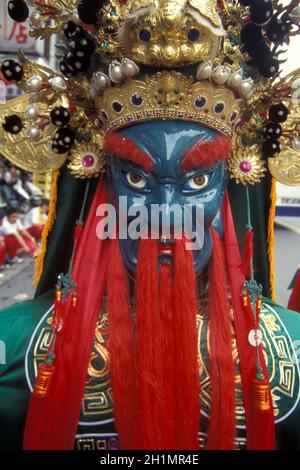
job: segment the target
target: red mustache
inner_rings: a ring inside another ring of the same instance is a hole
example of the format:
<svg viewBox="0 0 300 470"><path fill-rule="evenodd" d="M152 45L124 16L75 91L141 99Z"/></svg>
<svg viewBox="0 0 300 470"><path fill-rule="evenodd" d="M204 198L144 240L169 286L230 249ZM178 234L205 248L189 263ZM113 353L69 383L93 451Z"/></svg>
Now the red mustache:
<svg viewBox="0 0 300 470"><path fill-rule="evenodd" d="M121 256L118 240L113 241L108 287L109 337L109 348L111 360L111 371L115 419L122 449L198 449L198 437L200 414L199 396L200 392L199 378L196 285L192 251L185 250L185 240L176 240L172 245L173 263L158 266L159 244L156 240L147 239L140 242L135 283L135 316L131 312L128 292L127 277ZM219 331L211 342L212 415L210 427L212 431L208 443L209 448L232 448L234 421L234 381L231 351L230 323L227 302L226 279L224 274L223 287L210 285L215 293L210 302L210 307L214 309L214 318L211 326ZM223 412L229 425L226 433L221 438L218 429ZM223 271L214 261L209 279L212 285L217 270ZM222 396L226 392L229 397L226 408L219 406L219 400L225 400ZM217 248L216 253L220 260L220 252Z"/></svg>

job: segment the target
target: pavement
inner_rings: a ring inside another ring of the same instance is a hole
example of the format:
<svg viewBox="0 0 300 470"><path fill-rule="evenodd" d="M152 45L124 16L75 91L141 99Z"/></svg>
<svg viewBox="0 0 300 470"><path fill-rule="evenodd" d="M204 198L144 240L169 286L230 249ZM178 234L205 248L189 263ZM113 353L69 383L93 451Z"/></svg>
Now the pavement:
<svg viewBox="0 0 300 470"><path fill-rule="evenodd" d="M31 258L23 258L20 264L17 263L4 271L4 278L0 279L0 310L14 303L24 301L32 298L34 293L34 288L32 282L34 271L34 260Z"/></svg>
<svg viewBox="0 0 300 470"><path fill-rule="evenodd" d="M285 218L281 220L295 228L294 231L281 227L276 224L275 235L275 263L276 285L277 302L286 308L290 292L287 288L300 262L300 219L295 218L291 219ZM16 264L5 271L4 279L0 279L0 310L14 303L23 301L32 298L34 293L32 282L34 270L34 260L29 258L24 258L21 264Z"/></svg>

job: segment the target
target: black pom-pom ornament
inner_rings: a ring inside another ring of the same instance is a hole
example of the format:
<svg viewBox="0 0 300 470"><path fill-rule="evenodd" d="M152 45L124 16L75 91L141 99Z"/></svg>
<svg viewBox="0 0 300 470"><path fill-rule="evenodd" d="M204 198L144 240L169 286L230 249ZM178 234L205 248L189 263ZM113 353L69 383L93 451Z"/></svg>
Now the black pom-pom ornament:
<svg viewBox="0 0 300 470"><path fill-rule="evenodd" d="M73 130L68 127L60 127L62 128L58 129L54 135L52 142L52 150L57 153L64 153L70 149L70 148L73 144L75 140L75 135Z"/></svg>
<svg viewBox="0 0 300 470"><path fill-rule="evenodd" d="M279 70L279 61L271 56L268 59L267 56L264 64L262 61L260 62L259 71L262 76L266 78L270 78L277 74Z"/></svg>
<svg viewBox="0 0 300 470"><path fill-rule="evenodd" d="M29 9L25 1L21 0L12 0L8 2L8 8L7 6L9 16L15 21L18 22L23 22L28 18L29 14Z"/></svg>
<svg viewBox="0 0 300 470"><path fill-rule="evenodd" d="M269 140L277 140L282 134L282 127L277 123L268 123L263 127L262 131L262 135L264 139Z"/></svg>
<svg viewBox="0 0 300 470"><path fill-rule="evenodd" d="M79 34L84 35L84 29L80 26L71 21L67 21L69 22L64 26L64 34L67 40L72 40L75 34Z"/></svg>
<svg viewBox="0 0 300 470"><path fill-rule="evenodd" d="M264 42L261 27L252 23L248 23L242 28L241 33L241 42L243 46L243 49L251 56L252 56L260 49L260 45L265 43Z"/></svg>
<svg viewBox="0 0 300 470"><path fill-rule="evenodd" d="M60 107L56 107L51 111L50 115L51 121L55 126L60 127L65 126L69 123L70 119L70 114L67 108L66 108L62 106L58 106Z"/></svg>
<svg viewBox="0 0 300 470"><path fill-rule="evenodd" d="M74 39L73 38L70 42L70 46L75 55L83 57L84 56L89 56L93 54L95 50L95 46L96 47L94 42L91 38L87 37L78 37L75 34Z"/></svg>
<svg viewBox="0 0 300 470"><path fill-rule="evenodd" d="M77 8L77 12L80 19L83 23L88 24L96 24L98 20L98 14L100 7L100 1L81 0Z"/></svg>
<svg viewBox="0 0 300 470"><path fill-rule="evenodd" d="M276 104L271 106L269 110L269 119L274 122L277 123L282 123L286 121L289 112L287 107L282 103L278 103Z"/></svg>
<svg viewBox="0 0 300 470"><path fill-rule="evenodd" d="M53 139L52 142L51 147L52 151L58 154L63 154L67 152L68 151L70 147L68 146L62 145L58 143L57 139Z"/></svg>
<svg viewBox="0 0 300 470"><path fill-rule="evenodd" d="M85 72L89 69L91 60L90 61L90 56L86 55L84 55L81 57L79 57L71 52L69 52L66 57L65 59L70 69L74 71L73 74L74 76L80 73Z"/></svg>
<svg viewBox="0 0 300 470"><path fill-rule="evenodd" d="M62 74L69 78L76 75L77 73L69 64L66 59L62 59L64 60L60 61L59 66L60 70Z"/></svg>
<svg viewBox="0 0 300 470"><path fill-rule="evenodd" d="M263 142L262 147L262 151L265 158L271 157L275 156L279 154L281 149L279 141L275 140L267 140Z"/></svg>
<svg viewBox="0 0 300 470"><path fill-rule="evenodd" d="M259 24L264 24L269 21L272 16L273 10L272 1L270 0L253 0L251 3L251 18L254 23Z"/></svg>
<svg viewBox="0 0 300 470"><path fill-rule="evenodd" d="M289 32L290 28L289 24L286 22L280 19L274 18L272 18L269 22L266 27L266 33L268 38L274 43L281 43Z"/></svg>
<svg viewBox="0 0 300 470"><path fill-rule="evenodd" d="M13 134L17 134L20 133L23 128L23 123L21 119L18 115L9 115L11 116L6 116L2 125L4 129L7 133Z"/></svg>
<svg viewBox="0 0 300 470"><path fill-rule="evenodd" d="M79 56L74 54L73 52L69 52L60 63L59 66L60 70L66 77L70 77L78 75L79 73L86 72L90 66L91 60L89 55L80 54Z"/></svg>
<svg viewBox="0 0 300 470"><path fill-rule="evenodd" d="M23 74L24 74L22 66L17 62L11 59L8 59L3 62L1 66L1 71L5 79L9 81L19 81L23 78Z"/></svg>

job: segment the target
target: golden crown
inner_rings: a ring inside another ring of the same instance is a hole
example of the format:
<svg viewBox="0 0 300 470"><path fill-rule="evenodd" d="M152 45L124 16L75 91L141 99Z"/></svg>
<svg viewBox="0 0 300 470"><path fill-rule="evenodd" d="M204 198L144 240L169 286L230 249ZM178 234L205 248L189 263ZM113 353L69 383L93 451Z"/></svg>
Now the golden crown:
<svg viewBox="0 0 300 470"><path fill-rule="evenodd" d="M223 134L232 135L234 126L238 120L240 112L238 103L233 92L228 89L214 86L208 82L194 82L194 79L177 72L159 72L152 76L146 76L143 81L139 80L133 80L123 85L106 90L97 102L100 117L105 131L112 131L138 122L161 119L181 120L200 123L215 129Z"/></svg>
<svg viewBox="0 0 300 470"><path fill-rule="evenodd" d="M68 159L71 173L80 178L96 176L103 170L103 141L106 132L119 129L135 123L158 119L181 120L201 123L227 135L232 135L236 145L229 163L231 175L237 182L253 183L260 181L265 172L264 161L267 157L270 172L280 181L290 184L300 184L300 118L299 111L300 69L285 77L281 77L279 55L283 57L283 46L288 45L291 36L299 33L300 12L297 0L284 7L277 2L274 9L268 1L250 8L235 0L113 0L100 1L80 0L21 0L33 8L30 15L31 36L44 39L56 33L63 40L60 49L67 49L59 64L60 72L29 61L20 53L18 62L5 60L1 68L4 79L15 81L29 97L1 105L3 113L0 150L7 158L28 170L45 172L48 168L58 168ZM50 164L41 155L49 155ZM23 158L26 150L28 158Z"/></svg>

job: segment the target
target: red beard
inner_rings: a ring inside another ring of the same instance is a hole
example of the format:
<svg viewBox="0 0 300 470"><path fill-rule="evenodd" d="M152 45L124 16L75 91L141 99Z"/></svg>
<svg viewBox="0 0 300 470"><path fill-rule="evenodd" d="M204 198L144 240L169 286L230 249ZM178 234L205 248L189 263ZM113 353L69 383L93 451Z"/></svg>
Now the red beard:
<svg viewBox="0 0 300 470"><path fill-rule="evenodd" d="M122 449L197 449L200 414L199 395L200 391L198 347L196 285L192 251L186 250L184 240L176 240L174 250L174 269L168 264L162 265L158 271L158 245L156 240L141 240L137 264L135 302L136 318L132 314L130 307L126 272L122 260L118 241L114 240L108 280L109 346L115 419ZM212 409L208 448L233 449L234 417L234 377L231 344L230 323L222 242L214 231L214 253L210 271L210 297L209 306L213 311L211 318L211 334L210 349L211 353Z"/></svg>

